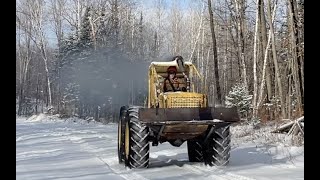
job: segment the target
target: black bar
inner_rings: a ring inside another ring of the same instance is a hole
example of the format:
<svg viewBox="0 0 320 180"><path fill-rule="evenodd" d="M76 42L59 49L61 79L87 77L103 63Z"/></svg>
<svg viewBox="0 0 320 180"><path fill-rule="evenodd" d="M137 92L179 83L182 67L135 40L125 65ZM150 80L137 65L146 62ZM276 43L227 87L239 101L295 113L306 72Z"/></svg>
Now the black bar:
<svg viewBox="0 0 320 180"><path fill-rule="evenodd" d="M227 122L236 122L240 121L240 120L236 107L231 108L221 107L209 107L207 108L152 108L140 108L139 111L139 119L143 122L150 123L154 122L177 121L189 121L196 120L194 121L209 120L218 119Z"/></svg>

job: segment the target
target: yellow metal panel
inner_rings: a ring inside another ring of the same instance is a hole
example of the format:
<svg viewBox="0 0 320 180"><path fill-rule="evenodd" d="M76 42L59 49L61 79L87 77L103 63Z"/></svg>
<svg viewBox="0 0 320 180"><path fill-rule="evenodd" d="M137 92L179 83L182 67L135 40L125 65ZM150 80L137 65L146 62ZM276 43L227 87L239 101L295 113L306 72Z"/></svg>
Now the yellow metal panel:
<svg viewBox="0 0 320 180"><path fill-rule="evenodd" d="M172 108L191 107L206 107L206 98L203 94L188 92L176 92L174 93L167 93L166 96L167 96L167 100L166 102L167 108Z"/></svg>

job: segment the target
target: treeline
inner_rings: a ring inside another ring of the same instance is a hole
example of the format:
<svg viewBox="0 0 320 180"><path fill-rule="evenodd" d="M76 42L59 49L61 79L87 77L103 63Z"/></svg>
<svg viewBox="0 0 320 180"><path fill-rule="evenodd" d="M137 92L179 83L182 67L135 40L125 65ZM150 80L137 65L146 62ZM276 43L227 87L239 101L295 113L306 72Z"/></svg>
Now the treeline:
<svg viewBox="0 0 320 180"><path fill-rule="evenodd" d="M118 116L119 106L129 104L144 105L147 97L147 69L150 62L168 60L176 55L182 55L186 61L192 61L198 67L206 82L211 105L216 104L238 105L244 112L242 117L266 120L297 117L303 115L304 93L304 2L293 0L258 0L254 2L242 0L192 1L174 1L154 0L144 6L135 0L28 0L18 0L16 11L16 91L18 115L29 115L42 112L58 113L65 116L78 116L84 118L92 117L100 121L109 122Z"/></svg>

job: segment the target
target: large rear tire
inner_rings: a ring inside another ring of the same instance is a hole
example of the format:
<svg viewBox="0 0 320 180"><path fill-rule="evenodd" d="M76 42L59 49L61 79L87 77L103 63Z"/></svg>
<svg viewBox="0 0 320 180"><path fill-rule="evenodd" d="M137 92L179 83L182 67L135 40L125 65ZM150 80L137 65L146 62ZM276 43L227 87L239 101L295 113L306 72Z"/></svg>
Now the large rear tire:
<svg viewBox="0 0 320 180"><path fill-rule="evenodd" d="M141 123L138 116L138 112L139 108L137 107L129 107L128 110L128 122L126 123L125 138L125 143L126 165L131 168L145 168L149 167L149 151L150 147L149 142L149 129L146 125Z"/></svg>
<svg viewBox="0 0 320 180"><path fill-rule="evenodd" d="M206 147L204 151L204 158L205 164L212 166L225 166L229 163L231 147L230 143L231 141L230 126L229 124L224 126L223 126L216 129L209 138L207 143L205 145Z"/></svg>

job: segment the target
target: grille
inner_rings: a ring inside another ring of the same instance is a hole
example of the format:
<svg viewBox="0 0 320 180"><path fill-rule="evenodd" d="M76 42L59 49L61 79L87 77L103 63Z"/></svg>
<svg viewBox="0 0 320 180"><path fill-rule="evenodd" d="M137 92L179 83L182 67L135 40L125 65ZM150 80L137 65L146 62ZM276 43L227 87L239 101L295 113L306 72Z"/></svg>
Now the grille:
<svg viewBox="0 0 320 180"><path fill-rule="evenodd" d="M173 108L190 107L201 107L201 106L203 103L203 98L201 97L171 97L169 100L170 107Z"/></svg>

